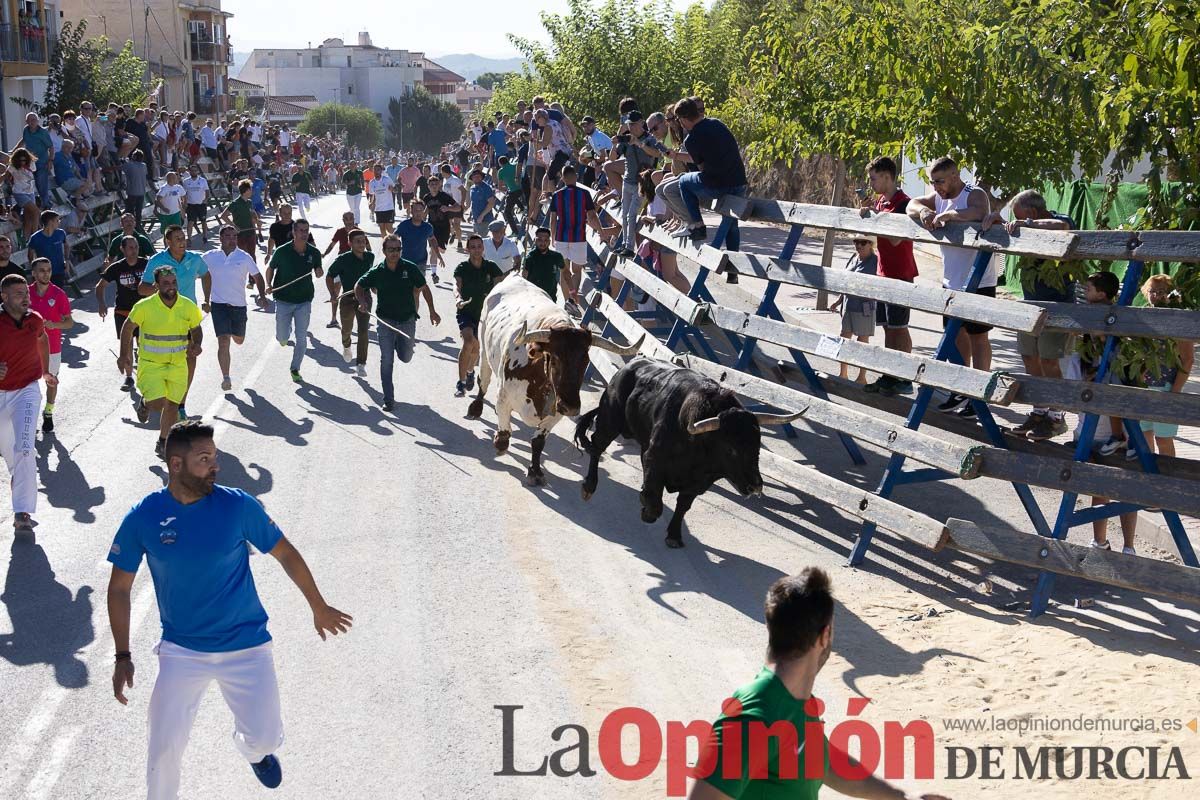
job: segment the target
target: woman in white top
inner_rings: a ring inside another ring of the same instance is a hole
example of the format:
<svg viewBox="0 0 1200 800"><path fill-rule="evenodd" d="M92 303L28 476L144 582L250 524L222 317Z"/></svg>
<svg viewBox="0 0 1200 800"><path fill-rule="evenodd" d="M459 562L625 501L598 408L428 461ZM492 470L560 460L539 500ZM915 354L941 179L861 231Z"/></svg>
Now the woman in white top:
<svg viewBox="0 0 1200 800"><path fill-rule="evenodd" d="M18 148L12 152L4 178L11 182L14 204L20 209L25 239L29 238L37 228L39 223L39 213L36 201L34 166L36 160L26 148Z"/></svg>

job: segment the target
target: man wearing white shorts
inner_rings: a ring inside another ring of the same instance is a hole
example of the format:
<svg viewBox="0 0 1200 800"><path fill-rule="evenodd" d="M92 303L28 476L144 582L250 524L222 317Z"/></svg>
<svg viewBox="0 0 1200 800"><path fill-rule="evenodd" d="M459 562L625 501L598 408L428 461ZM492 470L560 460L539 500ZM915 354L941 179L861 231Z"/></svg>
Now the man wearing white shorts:
<svg viewBox="0 0 1200 800"><path fill-rule="evenodd" d="M560 284L565 296L567 309L573 313L581 313L578 305L583 266L588 263L588 246L586 240L586 230L589 226L604 238L617 230L605 230L599 220L591 191L576 185L577 178L575 168L569 165L562 169L561 176L565 185L553 194L550 204L550 228L554 235L554 249L562 255L567 264L560 276Z"/></svg>
<svg viewBox="0 0 1200 800"><path fill-rule="evenodd" d="M11 478L14 533L32 535L34 524L31 514L37 509L37 473L35 443L37 417L41 402L39 379L44 379L48 387L57 386L57 380L49 369L49 344L42 317L30 309L30 287L23 276L7 275L0 282L0 453L6 462Z"/></svg>
<svg viewBox="0 0 1200 800"><path fill-rule="evenodd" d="M233 742L263 785L275 789L282 781L281 765L274 753L283 742L279 694L265 612L257 594L250 569L248 544L276 558L310 604L318 636L348 631L353 619L325 602L305 561L255 499L241 490L216 485L218 455L211 426L195 419L174 424L165 443L168 485L148 495L129 511L115 536L108 559L113 565L108 592L109 617L116 649L113 685L115 699L126 705L125 689L133 687L134 665L130 650L131 585L144 556L149 564L163 627L162 641L154 648L160 665L150 702L147 776L148 800L177 800L183 756L197 710L210 683L216 680L235 719Z"/></svg>

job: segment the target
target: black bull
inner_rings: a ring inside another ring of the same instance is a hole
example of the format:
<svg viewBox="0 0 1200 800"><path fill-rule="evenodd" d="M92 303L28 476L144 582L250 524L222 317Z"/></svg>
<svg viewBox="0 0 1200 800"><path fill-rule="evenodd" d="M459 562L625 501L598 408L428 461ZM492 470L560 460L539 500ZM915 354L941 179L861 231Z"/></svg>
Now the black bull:
<svg viewBox="0 0 1200 800"><path fill-rule="evenodd" d="M601 397L598 407L579 418L574 442L591 456L588 471L581 489L584 500L590 499L597 487L599 457L618 435L638 441L642 452L643 484L640 494L643 522L655 522L663 512L663 490L678 494L675 510L669 523L666 542L669 547L682 547L682 520L696 498L723 477L743 496L761 495L762 481L758 466L762 424L783 424L800 416L753 413L743 407L732 391L693 371L639 357L618 371Z"/></svg>

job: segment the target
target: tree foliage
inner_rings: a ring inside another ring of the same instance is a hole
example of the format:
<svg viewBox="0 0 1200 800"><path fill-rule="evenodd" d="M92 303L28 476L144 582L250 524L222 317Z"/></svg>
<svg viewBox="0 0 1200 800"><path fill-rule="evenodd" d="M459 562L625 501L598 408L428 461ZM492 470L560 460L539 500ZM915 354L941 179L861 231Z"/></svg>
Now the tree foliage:
<svg viewBox="0 0 1200 800"><path fill-rule="evenodd" d="M402 98L390 98L386 142L388 147L397 150L417 151L429 154L436 154L443 143L455 138L461 133L463 126L462 114L455 104L435 98L424 86L418 85Z"/></svg>
<svg viewBox="0 0 1200 800"><path fill-rule="evenodd" d="M507 72L499 72L489 71L481 74L475 79L475 83L479 86L486 89L493 89L512 76L519 74L511 71Z"/></svg>
<svg viewBox="0 0 1200 800"><path fill-rule="evenodd" d="M63 24L58 41L50 54L46 89L41 103L32 102L25 98L13 97L13 102L42 114L59 113L68 109L77 109L83 100L92 100L98 103L114 102L141 105L148 97L145 82L147 62L135 54L132 42L127 41L121 51L113 54L105 37L86 39L87 25L85 20L75 24L68 21Z"/></svg>
<svg viewBox="0 0 1200 800"><path fill-rule="evenodd" d="M351 146L367 149L379 147L383 140L383 126L376 114L368 108L328 102L308 110L298 129L302 134L324 136L329 134L340 135L344 132Z"/></svg>

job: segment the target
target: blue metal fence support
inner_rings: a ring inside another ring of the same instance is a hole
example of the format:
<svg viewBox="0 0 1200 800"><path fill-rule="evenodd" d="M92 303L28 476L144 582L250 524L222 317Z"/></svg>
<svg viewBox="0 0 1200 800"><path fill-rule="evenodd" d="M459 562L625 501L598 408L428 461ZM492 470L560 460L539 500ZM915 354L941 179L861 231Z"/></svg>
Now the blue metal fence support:
<svg viewBox="0 0 1200 800"><path fill-rule="evenodd" d="M893 452L876 491L877 496L888 498L897 485L934 480L943 480L955 477L941 470L923 468L906 473L902 470L907 457ZM963 364L957 349L957 338L963 324L963 320L951 318L947 323L934 356L935 360ZM1044 516L1028 485L1013 483L1014 488L1035 529L1041 536L1049 535L1050 531ZM995 421L986 402L972 399L971 404L986 435L995 447L1007 448L1003 434ZM919 428L932 400L934 388L921 385L905 423L905 428L912 430ZM849 558L850 565L857 566L863 562L877 528L874 523L864 521L860 533ZM965 291L973 291L977 289L994 254L981 249L977 255Z"/></svg>
<svg viewBox="0 0 1200 800"><path fill-rule="evenodd" d="M1058 540L1064 539L1071 528L1126 513L1140 511L1143 507L1132 503L1112 502L1075 511L1079 493L1064 491L1051 537ZM1157 456L1149 449L1138 421L1123 418L1123 425L1145 474L1158 474ZM1189 566L1199 566L1197 558L1177 513L1163 509L1162 514L1184 563ZM1100 416L1093 414L1084 414L1073 460L1077 462L1090 461L1092 447ZM1031 600L1030 616L1035 617L1046 611L1055 580L1055 573L1040 571ZM1131 304L1137 292L1144 265L1142 261L1130 261L1127 267L1117 305L1126 306ZM1105 383L1112 368L1119 337L1110 335L1106 339L1100 362L1093 383Z"/></svg>

